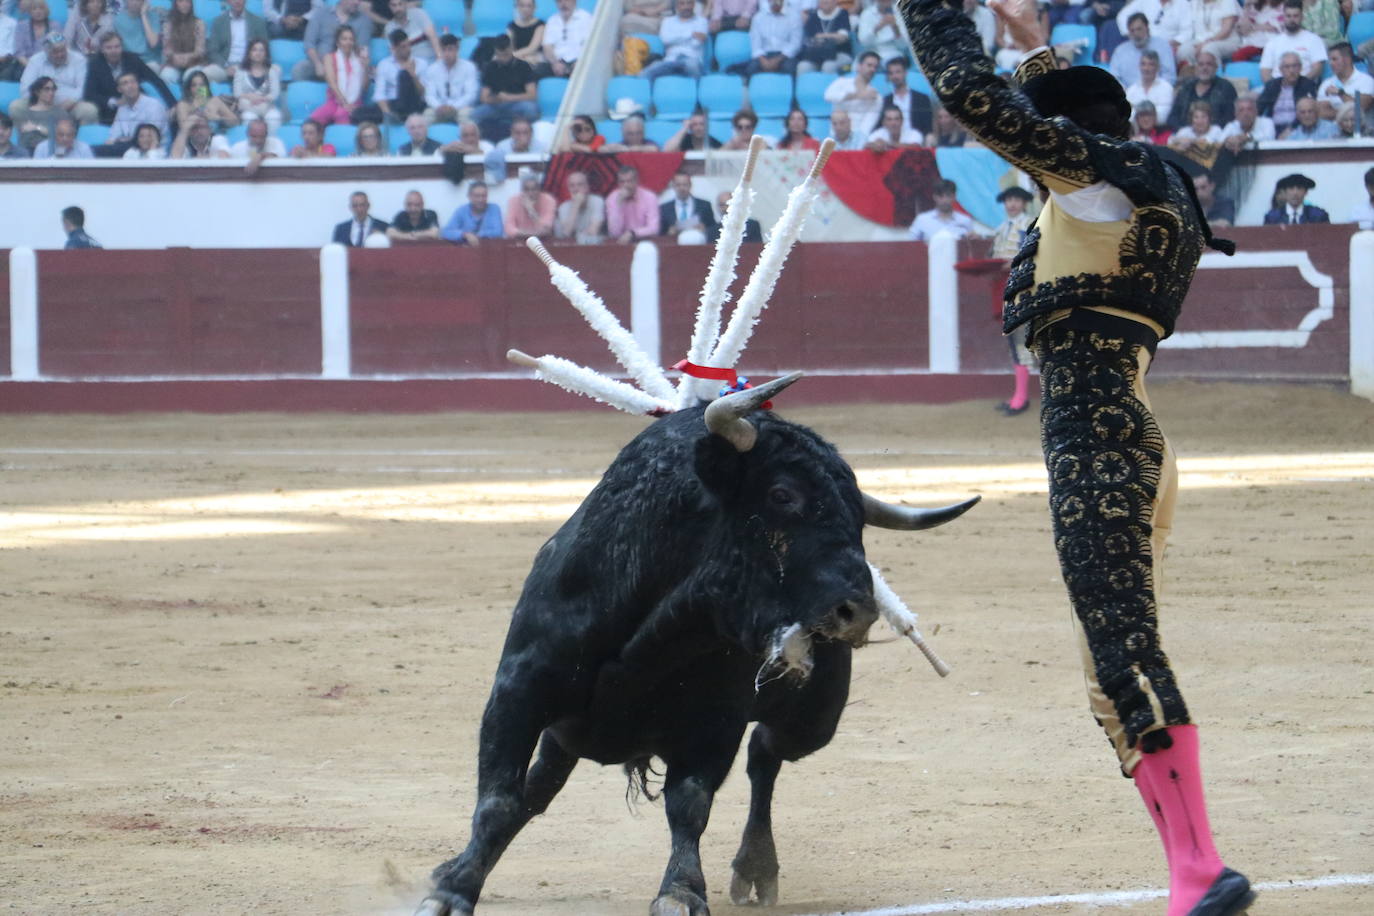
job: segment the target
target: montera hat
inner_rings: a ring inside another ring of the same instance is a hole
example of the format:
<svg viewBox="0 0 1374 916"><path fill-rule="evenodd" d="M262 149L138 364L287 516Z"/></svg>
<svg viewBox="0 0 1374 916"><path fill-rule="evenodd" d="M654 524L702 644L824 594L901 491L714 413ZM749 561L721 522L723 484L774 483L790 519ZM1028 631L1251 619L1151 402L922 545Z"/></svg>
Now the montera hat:
<svg viewBox="0 0 1374 916"><path fill-rule="evenodd" d="M1277 183L1276 190L1281 191L1290 187L1301 187L1306 190L1312 190L1315 186L1315 181L1299 173L1293 173L1282 178Z"/></svg>
<svg viewBox="0 0 1374 916"><path fill-rule="evenodd" d="M999 193L996 197L996 202L1001 203L1010 197L1019 198L1024 202L1028 203L1033 199L1033 195L1027 190L1019 186L1010 186Z"/></svg>
<svg viewBox="0 0 1374 916"><path fill-rule="evenodd" d="M1039 113L1047 117L1064 116L1094 104L1103 103L1113 105L1122 118L1130 118L1131 106L1120 83L1106 70L1093 66L1075 66L1062 70L1056 70L1033 77L1022 86L1022 90L1030 99Z"/></svg>

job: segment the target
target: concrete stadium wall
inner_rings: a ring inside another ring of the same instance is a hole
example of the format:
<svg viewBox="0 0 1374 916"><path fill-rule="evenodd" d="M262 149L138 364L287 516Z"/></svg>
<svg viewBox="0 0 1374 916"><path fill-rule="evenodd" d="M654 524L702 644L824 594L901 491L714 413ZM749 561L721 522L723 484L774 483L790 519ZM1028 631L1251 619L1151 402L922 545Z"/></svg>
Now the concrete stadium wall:
<svg viewBox="0 0 1374 916"><path fill-rule="evenodd" d="M588 402L534 381L504 360L507 348L559 355L604 371L618 371L605 346L550 286L544 269L523 246L501 242L474 249L445 245L351 251L348 264L350 378L323 380L320 253L318 249L109 251L38 252L37 380L0 380L0 411L54 410L541 409L590 406ZM820 380L795 389L799 402L947 400L1004 395L1010 360L993 311L992 281L965 274L958 284L956 348L940 357L941 372L932 372L927 246L913 242L798 245L743 359L742 372L765 376L801 367ZM1156 374L1213 379L1279 379L1340 383L1349 378L1349 225L1232 229L1242 253L1234 262L1209 254L1198 274L1176 336L1164 343ZM658 249L659 361L668 366L684 354L711 250L669 245ZM554 248L554 255L580 274L624 324L630 327L632 249L618 246ZM0 260L0 375L12 375L10 320L7 255ZM984 255L985 242L961 243L956 255L961 260ZM745 246L740 273L751 267L761 246Z"/></svg>

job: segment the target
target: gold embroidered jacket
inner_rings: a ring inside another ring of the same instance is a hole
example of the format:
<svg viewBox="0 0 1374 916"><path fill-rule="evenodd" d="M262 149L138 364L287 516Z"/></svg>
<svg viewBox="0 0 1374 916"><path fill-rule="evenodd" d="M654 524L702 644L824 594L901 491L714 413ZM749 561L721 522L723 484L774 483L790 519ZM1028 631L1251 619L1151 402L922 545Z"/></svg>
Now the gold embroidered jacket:
<svg viewBox="0 0 1374 916"><path fill-rule="evenodd" d="M1039 114L1025 95L997 76L970 18L944 0L898 0L916 56L944 107L982 142L1053 192L1012 264L1002 313L1005 333L1042 314L1082 306L1125 310L1153 320L1167 336L1172 332L1208 235L1183 175L1147 145L1089 133L1062 117L1047 118ZM1060 199L1096 185L1115 187L1129 200L1130 214L1119 220L1083 219L1069 212ZM1056 67L1054 55L1046 49L1025 59L1016 72L1017 83Z"/></svg>

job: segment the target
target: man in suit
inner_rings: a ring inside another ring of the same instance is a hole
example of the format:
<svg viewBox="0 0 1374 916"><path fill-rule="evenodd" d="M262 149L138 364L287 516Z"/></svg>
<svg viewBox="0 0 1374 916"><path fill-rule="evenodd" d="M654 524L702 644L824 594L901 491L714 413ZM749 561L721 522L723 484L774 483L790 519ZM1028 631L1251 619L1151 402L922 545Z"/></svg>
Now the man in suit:
<svg viewBox="0 0 1374 916"><path fill-rule="evenodd" d="M720 220L714 224L708 235L708 241L714 244L720 235L721 227L725 221L732 192L727 190L718 194L717 205L720 212ZM746 222L743 242L763 242L760 222L750 217Z"/></svg>
<svg viewBox="0 0 1374 916"><path fill-rule="evenodd" d="M895 57L886 62L886 74L893 91L883 97L882 108L895 107L903 114L905 126L915 129L924 137L931 135L933 123L933 113L930 99L922 93L908 87L908 64L904 57Z"/></svg>
<svg viewBox="0 0 1374 916"><path fill-rule="evenodd" d="M410 138L408 142L400 146L397 152L398 157L435 157L439 150L440 144L428 136L428 129L429 125L423 114L416 113L406 117L405 128Z"/></svg>
<svg viewBox="0 0 1374 916"><path fill-rule="evenodd" d="M1264 225L1324 223L1330 223L1330 218L1325 210L1304 203L1306 194L1315 187L1315 182L1306 176L1295 172L1279 180L1276 187L1275 196L1278 205L1265 214Z"/></svg>
<svg viewBox="0 0 1374 916"><path fill-rule="evenodd" d="M672 199L660 206L660 235L676 237L680 243L703 243L712 233L715 222L709 201L692 196L692 180L690 175L680 171L672 177L671 184L674 195Z"/></svg>
<svg viewBox="0 0 1374 916"><path fill-rule="evenodd" d="M270 37L266 21L261 17L246 11L246 0L227 0L227 10L209 24L206 48L209 64L203 68L208 78L213 82L232 82L251 42L257 40L269 41Z"/></svg>
<svg viewBox="0 0 1374 916"><path fill-rule="evenodd" d="M350 195L349 208L352 214L352 218L336 225L333 233L332 242L349 247L363 247L367 236L376 233L387 234L388 224L370 215L370 202L366 193L357 191Z"/></svg>
<svg viewBox="0 0 1374 916"><path fill-rule="evenodd" d="M89 58L83 98L96 106L100 123L113 124L119 102L118 78L125 73L133 73L141 84L151 84L169 110L175 108L176 100L163 80L141 57L124 49L123 40L117 31L106 32L100 43L100 54Z"/></svg>

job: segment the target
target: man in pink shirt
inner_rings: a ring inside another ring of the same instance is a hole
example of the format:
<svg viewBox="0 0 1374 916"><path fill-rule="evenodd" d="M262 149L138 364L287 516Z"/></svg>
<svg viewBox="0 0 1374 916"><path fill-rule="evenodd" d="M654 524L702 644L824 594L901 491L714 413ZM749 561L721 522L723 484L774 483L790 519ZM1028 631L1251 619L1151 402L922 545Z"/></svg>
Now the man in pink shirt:
<svg viewBox="0 0 1374 916"><path fill-rule="evenodd" d="M658 235L659 227L659 214L656 196L651 192L639 186L638 170L630 166L622 166L618 172L618 189L607 197L605 204L608 236L624 244Z"/></svg>
<svg viewBox="0 0 1374 916"><path fill-rule="evenodd" d="M542 178L536 173L530 172L521 176L520 183L521 189L519 194L508 202L504 222L505 237L522 240L530 236L549 236L552 232L557 203L552 195L542 191Z"/></svg>

